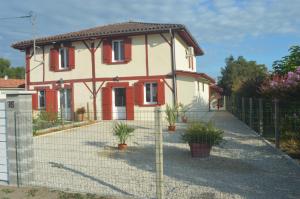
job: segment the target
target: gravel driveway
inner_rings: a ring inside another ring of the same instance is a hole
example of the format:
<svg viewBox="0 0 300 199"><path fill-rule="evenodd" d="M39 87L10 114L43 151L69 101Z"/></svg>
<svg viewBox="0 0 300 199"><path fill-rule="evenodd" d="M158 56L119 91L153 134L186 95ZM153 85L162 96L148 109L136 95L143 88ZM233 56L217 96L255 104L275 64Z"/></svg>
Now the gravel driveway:
<svg viewBox="0 0 300 199"><path fill-rule="evenodd" d="M225 140L219 147L214 147L210 158L204 159L196 159L190 157L188 145L181 142L180 137L185 125L179 123L177 132L173 134L164 131L164 189L166 198L280 198L300 198L300 168L278 153L271 147L261 140L247 127L230 114L225 112L206 113L205 119L214 121L217 126L225 130ZM118 143L111 131L113 122L103 121L92 125L59 132L34 138L34 160L35 164L34 175L34 185L45 186L67 190L97 193L108 195L117 195L123 198L155 198L155 147L154 122L144 121L132 121L128 123L136 128L135 133L128 142L129 147L126 152L119 152L116 148Z"/></svg>

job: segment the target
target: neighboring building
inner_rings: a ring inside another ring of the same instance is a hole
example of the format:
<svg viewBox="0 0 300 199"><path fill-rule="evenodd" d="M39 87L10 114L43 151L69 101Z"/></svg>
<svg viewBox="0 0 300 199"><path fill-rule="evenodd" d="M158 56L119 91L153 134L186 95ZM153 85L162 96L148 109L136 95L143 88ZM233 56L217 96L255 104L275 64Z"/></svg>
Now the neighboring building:
<svg viewBox="0 0 300 199"><path fill-rule="evenodd" d="M3 94L8 91L20 91L25 90L25 80L23 79L9 79L6 75L4 78L0 78L0 99L6 96Z"/></svg>
<svg viewBox="0 0 300 199"><path fill-rule="evenodd" d="M33 40L18 42L12 45L13 48L26 51L26 89L39 91L33 97L33 109L37 110L44 109L48 111L59 111L61 105L65 113L74 113L78 107L86 107L89 103L90 111L94 113L94 118L107 120L116 119L124 119L133 120L136 112L146 110L152 110L157 106L165 106L165 104L183 103L193 109L209 110L209 84L215 81L205 74L196 72L196 56L203 55L203 51L185 26L180 24L166 24L130 22L107 25L69 33L40 38L35 41L37 46L35 56L33 57ZM64 116L70 118L70 114Z"/></svg>

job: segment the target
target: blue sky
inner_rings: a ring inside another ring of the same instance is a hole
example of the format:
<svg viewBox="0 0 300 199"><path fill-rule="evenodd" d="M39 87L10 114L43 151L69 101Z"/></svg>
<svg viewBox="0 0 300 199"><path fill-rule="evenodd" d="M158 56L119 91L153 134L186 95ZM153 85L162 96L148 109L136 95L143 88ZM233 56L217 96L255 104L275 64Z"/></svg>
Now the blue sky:
<svg viewBox="0 0 300 199"><path fill-rule="evenodd" d="M215 78L220 75L220 68L224 66L224 59L230 55L237 56L241 55L250 60L255 60L259 63L265 64L271 69L272 62L288 54L288 48L292 45L300 45L300 0L163 0L126 0L122 1L102 0L53 0L49 1L33 0L10 0L1 2L0 13L0 18L26 15L32 10L37 16L37 36L43 36L79 30L109 23L122 22L131 20L136 21L173 23L181 23L186 25L204 50L205 55L197 58L197 72L204 72ZM32 38L30 21L26 19L16 19L14 20L0 20L0 56L11 60L13 66L23 66L25 61L24 54L10 47L12 42Z"/></svg>

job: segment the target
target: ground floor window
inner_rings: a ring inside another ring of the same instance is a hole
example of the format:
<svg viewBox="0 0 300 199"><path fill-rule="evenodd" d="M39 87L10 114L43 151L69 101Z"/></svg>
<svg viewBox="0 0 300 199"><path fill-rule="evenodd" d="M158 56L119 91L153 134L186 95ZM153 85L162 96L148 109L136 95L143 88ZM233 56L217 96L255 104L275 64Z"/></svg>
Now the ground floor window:
<svg viewBox="0 0 300 199"><path fill-rule="evenodd" d="M144 100L145 104L156 104L157 102L157 83L155 82L156 83L152 82L154 83L145 83L144 86L145 93Z"/></svg>

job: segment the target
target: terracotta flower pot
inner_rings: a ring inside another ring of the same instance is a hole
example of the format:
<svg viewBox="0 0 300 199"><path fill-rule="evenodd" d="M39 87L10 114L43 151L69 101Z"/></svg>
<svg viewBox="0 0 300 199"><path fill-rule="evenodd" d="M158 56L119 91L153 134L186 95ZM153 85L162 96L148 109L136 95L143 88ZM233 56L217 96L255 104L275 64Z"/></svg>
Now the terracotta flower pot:
<svg viewBox="0 0 300 199"><path fill-rule="evenodd" d="M127 148L127 144L118 144L118 149L122 151L126 150Z"/></svg>
<svg viewBox="0 0 300 199"><path fill-rule="evenodd" d="M183 123L187 123L187 117L186 116L182 116L181 119Z"/></svg>
<svg viewBox="0 0 300 199"><path fill-rule="evenodd" d="M170 125L172 126L168 126L168 131L174 132L176 130L176 126L174 125Z"/></svg>
<svg viewBox="0 0 300 199"><path fill-rule="evenodd" d="M190 148L191 152L191 156L194 157L198 157L203 158L208 157L210 156L211 146L208 144L191 143L189 143Z"/></svg>

